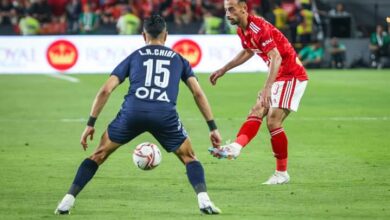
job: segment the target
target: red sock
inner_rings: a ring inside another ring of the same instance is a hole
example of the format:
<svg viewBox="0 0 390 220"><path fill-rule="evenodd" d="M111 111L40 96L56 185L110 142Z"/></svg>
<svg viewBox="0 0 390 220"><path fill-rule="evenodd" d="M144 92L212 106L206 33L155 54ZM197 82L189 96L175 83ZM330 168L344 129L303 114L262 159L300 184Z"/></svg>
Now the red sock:
<svg viewBox="0 0 390 220"><path fill-rule="evenodd" d="M287 165L288 149L287 151L288 142L287 137L285 133L283 128L278 128L270 131L272 148L276 159L276 170L279 171L286 171L287 169Z"/></svg>
<svg viewBox="0 0 390 220"><path fill-rule="evenodd" d="M237 137L235 141L237 143L244 147L255 137L259 129L262 122L262 119L259 117L253 116L249 116L245 122L244 122L239 131L237 135Z"/></svg>

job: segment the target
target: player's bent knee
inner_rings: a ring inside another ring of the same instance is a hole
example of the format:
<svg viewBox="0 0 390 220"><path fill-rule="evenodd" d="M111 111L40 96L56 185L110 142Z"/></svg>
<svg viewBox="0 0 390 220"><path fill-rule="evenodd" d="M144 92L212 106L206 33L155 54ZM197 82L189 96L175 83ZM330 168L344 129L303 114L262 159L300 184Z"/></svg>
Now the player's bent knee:
<svg viewBox="0 0 390 220"><path fill-rule="evenodd" d="M185 164L189 163L193 161L197 160L197 159L193 151L191 150L188 150L184 151L179 151L175 152L175 153L181 161Z"/></svg>
<svg viewBox="0 0 390 220"><path fill-rule="evenodd" d="M90 159L95 161L98 165L100 165L108 158L109 154L109 152L104 150L99 150L94 153L94 154L90 156Z"/></svg>
<svg viewBox="0 0 390 220"><path fill-rule="evenodd" d="M282 127L282 124L278 123L273 123L275 124L267 124L267 127L269 131L273 131L274 130Z"/></svg>
<svg viewBox="0 0 390 220"><path fill-rule="evenodd" d="M268 119L267 120L267 126L269 130L272 130L282 127L282 122L276 120Z"/></svg>
<svg viewBox="0 0 390 220"><path fill-rule="evenodd" d="M265 109L263 107L259 108L257 107L253 107L249 113L248 116L253 116L261 118L263 118L265 114Z"/></svg>
<svg viewBox="0 0 390 220"><path fill-rule="evenodd" d="M183 161L183 162L185 165L194 161L197 161L197 158L195 157L188 157L184 159L182 157Z"/></svg>
<svg viewBox="0 0 390 220"><path fill-rule="evenodd" d="M274 115L269 115L267 118L267 126L269 130L272 130L282 127L283 119L279 117L277 117Z"/></svg>
<svg viewBox="0 0 390 220"><path fill-rule="evenodd" d="M185 164L189 163L193 161L196 161L197 159L193 151L189 151L191 152L187 152L179 154L178 155L183 163Z"/></svg>

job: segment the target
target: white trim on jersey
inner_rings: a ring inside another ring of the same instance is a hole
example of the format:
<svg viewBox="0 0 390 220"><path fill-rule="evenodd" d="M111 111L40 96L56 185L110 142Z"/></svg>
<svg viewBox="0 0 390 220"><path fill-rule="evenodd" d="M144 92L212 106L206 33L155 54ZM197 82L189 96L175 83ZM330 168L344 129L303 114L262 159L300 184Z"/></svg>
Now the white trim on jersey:
<svg viewBox="0 0 390 220"><path fill-rule="evenodd" d="M255 23L251 22L250 22L249 26L251 30L257 34L260 30L260 29Z"/></svg>

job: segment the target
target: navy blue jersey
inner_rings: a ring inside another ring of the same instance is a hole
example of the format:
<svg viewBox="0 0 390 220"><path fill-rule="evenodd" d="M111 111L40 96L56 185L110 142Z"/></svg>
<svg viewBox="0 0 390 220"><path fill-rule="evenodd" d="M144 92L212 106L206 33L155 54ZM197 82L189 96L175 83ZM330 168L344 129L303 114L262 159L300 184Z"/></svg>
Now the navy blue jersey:
<svg viewBox="0 0 390 220"><path fill-rule="evenodd" d="M130 87L128 93L122 106L122 110L136 110L159 111L167 111L175 109L179 88L180 79L186 82L189 77L195 76L188 61L178 54L169 48L159 45L148 45L133 52L116 67L111 74L117 76L120 80L121 84L128 76L130 83Z"/></svg>

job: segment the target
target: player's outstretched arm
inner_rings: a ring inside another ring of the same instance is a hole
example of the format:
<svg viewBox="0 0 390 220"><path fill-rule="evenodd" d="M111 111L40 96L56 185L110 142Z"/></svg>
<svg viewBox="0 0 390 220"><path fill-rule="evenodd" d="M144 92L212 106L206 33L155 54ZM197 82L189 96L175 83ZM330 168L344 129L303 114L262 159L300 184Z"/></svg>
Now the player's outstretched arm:
<svg viewBox="0 0 390 220"><path fill-rule="evenodd" d="M221 144L222 139L218 131L214 119L213 121L213 116L212 111L206 96L203 91L196 78L195 77L191 77L187 79L187 85L191 91L194 97L195 101L205 120L206 120L210 130L210 138L211 142L214 147L219 147Z"/></svg>
<svg viewBox="0 0 390 220"><path fill-rule="evenodd" d="M96 120L103 108L109 98L110 95L115 88L120 84L120 79L116 76L112 75L105 83L101 88L97 94L94 100L87 125L83 133L82 133L80 142L83 147L84 151L88 147L87 140L89 136L91 141L93 139L93 135L95 131L94 126Z"/></svg>
<svg viewBox="0 0 390 220"><path fill-rule="evenodd" d="M222 77L226 72L242 64L252 57L254 54L251 50L247 49L244 49L238 53L233 59L224 66L211 74L210 79L211 84L214 85L216 84L218 78Z"/></svg>

